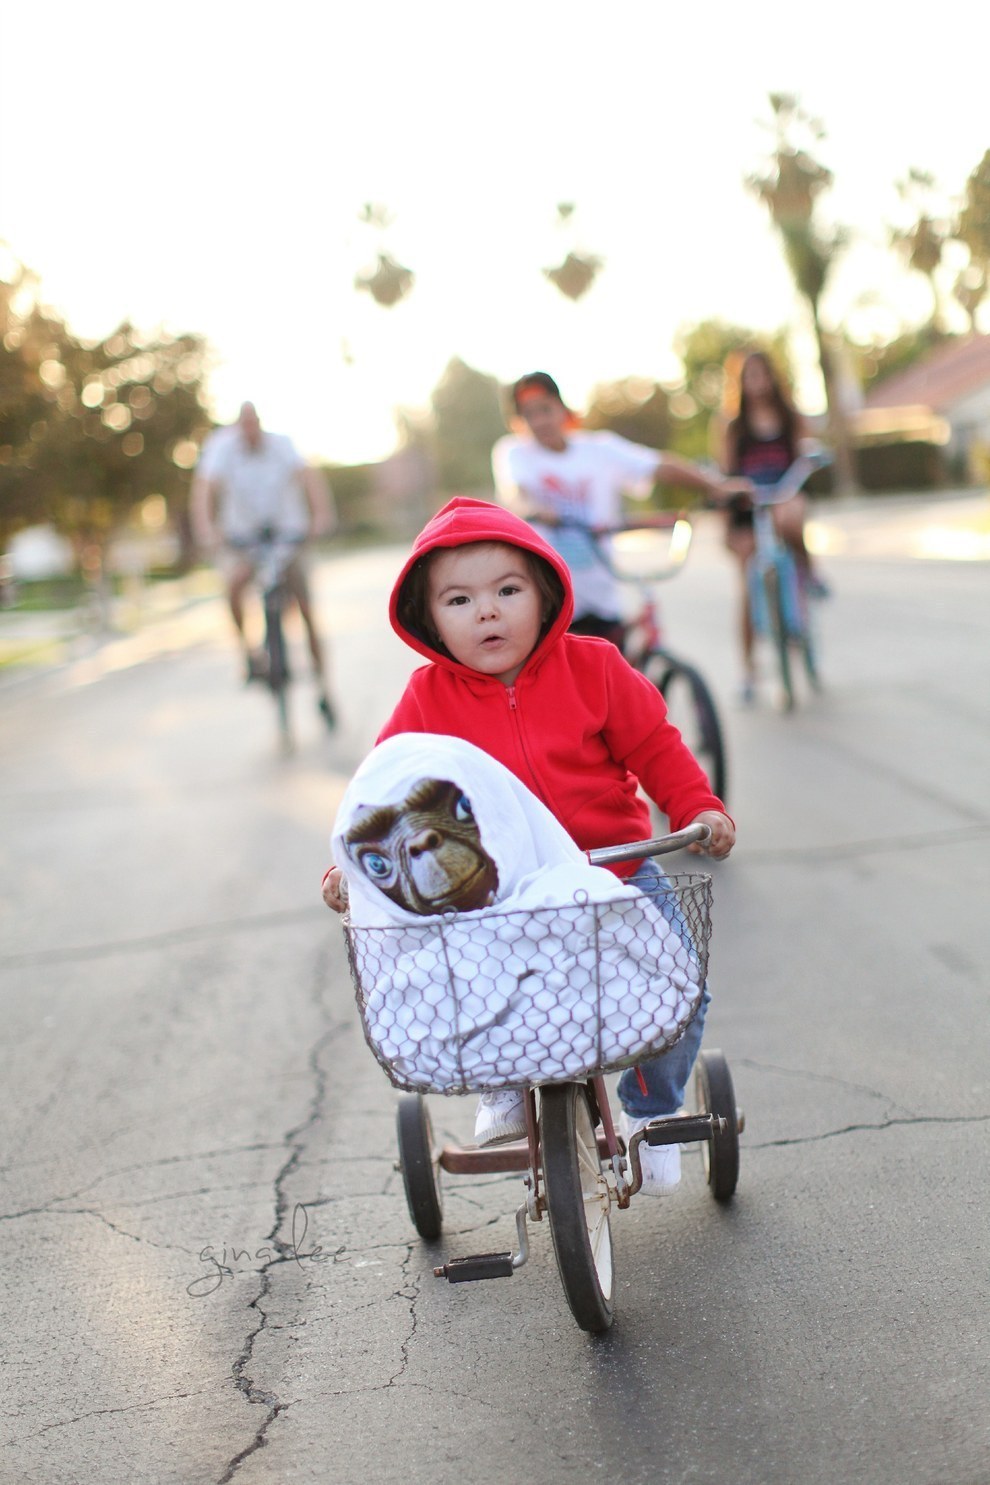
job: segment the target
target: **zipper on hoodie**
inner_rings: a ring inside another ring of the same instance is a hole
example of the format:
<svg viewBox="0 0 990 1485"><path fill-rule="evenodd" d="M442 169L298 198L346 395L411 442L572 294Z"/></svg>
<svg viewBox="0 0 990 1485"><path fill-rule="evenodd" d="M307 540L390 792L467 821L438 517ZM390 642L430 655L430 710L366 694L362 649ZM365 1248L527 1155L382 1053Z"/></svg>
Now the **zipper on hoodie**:
<svg viewBox="0 0 990 1485"><path fill-rule="evenodd" d="M514 714L514 722L521 752L526 762L534 787L533 791L545 806L555 815L553 807L543 788L539 775L533 765L523 734L519 718L519 709L516 694L516 688L513 684L505 688L510 712Z"/></svg>

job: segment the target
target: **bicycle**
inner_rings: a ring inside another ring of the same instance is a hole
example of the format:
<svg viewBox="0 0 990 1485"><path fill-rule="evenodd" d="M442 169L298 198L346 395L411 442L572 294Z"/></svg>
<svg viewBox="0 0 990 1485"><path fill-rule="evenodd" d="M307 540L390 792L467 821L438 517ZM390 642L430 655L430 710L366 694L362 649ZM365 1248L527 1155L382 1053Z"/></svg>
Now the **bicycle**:
<svg viewBox="0 0 990 1485"><path fill-rule="evenodd" d="M284 611L291 595L286 577L289 567L303 544L302 538L288 539L281 536L271 525L260 527L253 539L230 543L247 555L252 564L263 603L265 629L264 642L265 665L263 674L253 677L264 681L275 700L279 743L283 754L294 752L295 742L289 704L289 687L291 679L283 622Z"/></svg>
<svg viewBox="0 0 990 1485"><path fill-rule="evenodd" d="M616 578L638 591L639 608L624 627L623 653L632 665L649 679L662 694L672 721L707 774L712 792L724 801L727 796L727 750L714 696L698 669L672 652L667 646L654 584L676 575L686 561L692 542L693 528L686 514L656 513L605 531L590 533L598 557Z"/></svg>
<svg viewBox="0 0 990 1485"><path fill-rule="evenodd" d="M525 1172L526 1197L515 1213L518 1249L450 1258L433 1269L434 1276L455 1283L512 1277L530 1257L527 1224L548 1221L558 1271L570 1310L581 1329L596 1333L609 1329L615 1312L615 1272L610 1219L612 1205L625 1210L642 1185L641 1145L700 1143L710 1195L722 1204L735 1193L739 1170L739 1134L744 1128L725 1055L717 1050L699 1052L694 1080L699 1112L657 1118L626 1142L616 1133L604 1076L655 1054L657 1032L638 1034L643 1045L559 1081L525 1083L527 1139L507 1145L480 1148L449 1142L437 1149L424 1093L481 1091L468 1080L455 1086L410 1081L407 1067L384 1053L367 1015L367 982L382 971L384 935L409 929L356 929L344 916L349 963L367 1040L393 1085L403 1091L398 1104L396 1127L400 1167L409 1215L420 1238L431 1244L440 1238L443 1222L442 1175ZM707 956L711 876L695 874L656 884L656 905L666 914L682 914L699 959L699 984L704 985ZM591 864L604 865L667 853L711 836L707 826L694 825L669 836L588 852ZM446 951L437 955L433 976L420 975L419 1000L410 988L403 992L408 1015L430 1022L440 995L459 995ZM503 916L525 920L514 931L547 941L541 914L562 909L540 909ZM577 1049L578 1032L548 1014L544 1025ZM595 913L587 947L599 970L599 920ZM483 961L471 981L474 992L487 970L496 973L494 962ZM578 904L568 912L585 913L596 905ZM603 1015L597 1048L605 1046Z"/></svg>
<svg viewBox="0 0 990 1485"><path fill-rule="evenodd" d="M780 479L772 485L754 485L752 495L755 547L747 565L747 587L753 633L772 641L780 684L783 709L791 712L798 702L790 654L796 649L800 653L809 684L814 691L821 690L817 642L807 573L777 534L773 519L773 507L792 499L815 471L828 465L832 459L823 450L800 455Z"/></svg>

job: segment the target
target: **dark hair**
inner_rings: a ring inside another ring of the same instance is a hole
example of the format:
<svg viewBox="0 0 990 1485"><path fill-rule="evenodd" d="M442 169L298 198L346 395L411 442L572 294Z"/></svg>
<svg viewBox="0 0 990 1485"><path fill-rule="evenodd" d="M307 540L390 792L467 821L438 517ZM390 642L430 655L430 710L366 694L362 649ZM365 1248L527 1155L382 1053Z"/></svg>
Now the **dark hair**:
<svg viewBox="0 0 990 1485"><path fill-rule="evenodd" d="M745 387L744 375L747 365L754 361L760 362L767 371L771 383L770 399L780 418L782 431L793 448L797 439L800 419L785 381L769 355L761 349L751 349L735 358L737 364L732 368L735 392L737 399L737 411L728 424L727 433L733 447L737 452L742 441L753 437L749 396Z"/></svg>
<svg viewBox="0 0 990 1485"><path fill-rule="evenodd" d="M544 614L540 634L541 640L559 613L564 601L565 592L562 580L550 562L536 553L508 542L500 542L494 539L484 539L454 547L435 547L417 560L406 575L398 596L396 611L400 624L412 635L438 653L453 659L433 628L429 613L428 590L428 575L433 560L442 552L461 550L469 546L504 545L519 551L525 560L542 599Z"/></svg>
<svg viewBox="0 0 990 1485"><path fill-rule="evenodd" d="M747 431L751 431L749 396L745 387L745 370L747 365L755 361L763 365L769 377L771 385L770 397L789 432L797 420L797 414L788 388L781 374L768 354L760 350L753 350L746 355L739 369L739 415Z"/></svg>
<svg viewBox="0 0 990 1485"><path fill-rule="evenodd" d="M522 393L531 389L536 389L564 404L557 383L548 373L537 371L523 375L511 387L511 398L516 412L520 412L520 404L519 400Z"/></svg>

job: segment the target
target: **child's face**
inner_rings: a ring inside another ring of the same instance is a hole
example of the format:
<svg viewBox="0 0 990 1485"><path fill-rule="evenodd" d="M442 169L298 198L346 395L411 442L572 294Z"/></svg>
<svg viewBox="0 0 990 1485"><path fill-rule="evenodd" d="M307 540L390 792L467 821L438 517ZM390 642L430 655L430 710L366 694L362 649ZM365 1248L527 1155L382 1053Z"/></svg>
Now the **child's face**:
<svg viewBox="0 0 990 1485"><path fill-rule="evenodd" d="M560 451L566 447L565 433L568 423L568 413L562 402L548 393L541 392L535 389L527 389L520 400L519 412L537 441L543 446L555 451Z"/></svg>
<svg viewBox="0 0 990 1485"><path fill-rule="evenodd" d="M460 663L511 686L537 643L543 619L543 601L525 554L513 546L486 542L438 552L431 560L428 577L428 600L430 619L446 649Z"/></svg>

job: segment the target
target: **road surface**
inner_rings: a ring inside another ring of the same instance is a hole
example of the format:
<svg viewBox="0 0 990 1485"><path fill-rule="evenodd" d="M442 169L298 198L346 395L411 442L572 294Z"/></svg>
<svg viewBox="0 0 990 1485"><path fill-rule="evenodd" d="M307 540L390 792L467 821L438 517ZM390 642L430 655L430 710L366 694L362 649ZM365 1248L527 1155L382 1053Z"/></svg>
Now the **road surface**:
<svg viewBox="0 0 990 1485"><path fill-rule="evenodd" d="M937 529L940 513L913 502L869 518L827 514L822 523L835 596L823 611L826 690L790 715L732 706L731 568L704 522L688 568L663 595L672 641L710 676L725 716L739 848L716 868L709 1044L727 1052L747 1118L738 1198L724 1210L709 1199L694 1151L678 1192L614 1214L619 1319L604 1339L579 1332L565 1306L545 1229L533 1231L531 1260L512 1280L450 1287L431 1276L443 1256L511 1246L519 1177L447 1180L445 1241L428 1249L414 1237L394 1167L394 1094L362 1041L338 926L318 900L336 801L414 661L384 627L384 594L403 554L372 551L325 563L318 593L333 638L343 723L333 738L322 732L307 686L297 686L300 748L291 760L278 757L267 697L240 688L221 606L206 602L71 664L6 685L0 695L3 1068L3 1482L156 1485L424 1482L613 1479L631 1485L981 1485L990 1478L988 928L990 810L987 562L916 555L918 531ZM463 1138L472 1128L472 1100L433 1100L438 1129Z"/></svg>

